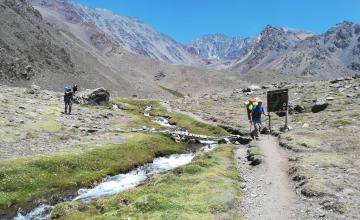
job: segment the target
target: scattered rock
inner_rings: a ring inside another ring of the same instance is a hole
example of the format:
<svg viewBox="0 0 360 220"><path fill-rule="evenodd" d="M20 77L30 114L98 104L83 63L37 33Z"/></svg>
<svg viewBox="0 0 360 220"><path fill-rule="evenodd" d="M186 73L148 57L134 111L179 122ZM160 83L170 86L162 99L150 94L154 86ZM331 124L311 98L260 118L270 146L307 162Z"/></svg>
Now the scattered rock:
<svg viewBox="0 0 360 220"><path fill-rule="evenodd" d="M293 109L295 112L296 113L304 113L305 111L305 107L301 105L295 105Z"/></svg>
<svg viewBox="0 0 360 220"><path fill-rule="evenodd" d="M251 137L247 136L234 135L226 138L227 139L228 139L230 143L234 143L237 142L243 145L249 144L252 140Z"/></svg>
<svg viewBox="0 0 360 220"><path fill-rule="evenodd" d="M251 162L250 165L254 166L258 165L262 163L262 156L260 152L260 148L254 145L250 144L249 147L249 149L247 151L247 160Z"/></svg>
<svg viewBox="0 0 360 220"><path fill-rule="evenodd" d="M335 79L336 80L331 80L330 83L333 84L346 80L342 77L339 78Z"/></svg>
<svg viewBox="0 0 360 220"><path fill-rule="evenodd" d="M344 205L340 202L336 200L326 200L320 203L325 210L331 210L337 212L341 214L345 213L345 209Z"/></svg>
<svg viewBox="0 0 360 220"><path fill-rule="evenodd" d="M259 90L261 89L259 86L255 85L251 85L247 87L242 90L242 92L246 93Z"/></svg>
<svg viewBox="0 0 360 220"><path fill-rule="evenodd" d="M243 189L247 188L246 187L246 183L242 182L240 184L240 188Z"/></svg>
<svg viewBox="0 0 360 220"><path fill-rule="evenodd" d="M271 133L269 129L267 127L263 127L260 133L263 134L270 134Z"/></svg>
<svg viewBox="0 0 360 220"><path fill-rule="evenodd" d="M119 110L119 106L116 104L115 103L112 107L112 109L116 111L117 110Z"/></svg>
<svg viewBox="0 0 360 220"><path fill-rule="evenodd" d="M39 94L39 93L41 89L41 87L33 84L32 86L31 84L31 87L25 90L25 93L30 94Z"/></svg>
<svg viewBox="0 0 360 220"><path fill-rule="evenodd" d="M282 128L281 126L279 130L282 132L292 131L290 130L292 130L292 126L282 126Z"/></svg>
<svg viewBox="0 0 360 220"><path fill-rule="evenodd" d="M309 126L309 124L305 123L304 123L302 127L303 128L308 128Z"/></svg>
<svg viewBox="0 0 360 220"><path fill-rule="evenodd" d="M20 140L26 140L28 136L27 137L27 133L21 133L19 137Z"/></svg>
<svg viewBox="0 0 360 220"><path fill-rule="evenodd" d="M296 175L291 179L294 181L298 182L306 179L307 178L303 175Z"/></svg>
<svg viewBox="0 0 360 220"><path fill-rule="evenodd" d="M277 131L274 129L271 130L271 135L275 136L276 137L277 137L283 132Z"/></svg>
<svg viewBox="0 0 360 220"><path fill-rule="evenodd" d="M271 85L262 85L261 88L264 89L269 89L274 87Z"/></svg>
<svg viewBox="0 0 360 220"><path fill-rule="evenodd" d="M288 158L288 161L293 162L298 161L298 158L294 156L292 156Z"/></svg>
<svg viewBox="0 0 360 220"><path fill-rule="evenodd" d="M157 72L159 73L155 74L154 79L156 81L158 81L166 77L166 76L167 75L162 72Z"/></svg>
<svg viewBox="0 0 360 220"><path fill-rule="evenodd" d="M279 112L275 112L276 115L280 117L285 117L286 115L286 111L281 111Z"/></svg>
<svg viewBox="0 0 360 220"><path fill-rule="evenodd" d="M249 134L242 132L238 129L227 125L218 125L218 127L222 128L226 131L233 135L236 135L245 136Z"/></svg>
<svg viewBox="0 0 360 220"><path fill-rule="evenodd" d="M313 113L317 113L322 111L326 109L327 108L329 104L326 102L321 100L317 100L313 106L312 106L311 110Z"/></svg>
<svg viewBox="0 0 360 220"><path fill-rule="evenodd" d="M230 138L223 138L219 140L218 143L221 144L230 144L231 143L229 139Z"/></svg>
<svg viewBox="0 0 360 220"><path fill-rule="evenodd" d="M305 196L310 198L313 197L319 197L324 196L324 193L322 192L317 191L313 190L308 187L304 187L301 191L301 194Z"/></svg>

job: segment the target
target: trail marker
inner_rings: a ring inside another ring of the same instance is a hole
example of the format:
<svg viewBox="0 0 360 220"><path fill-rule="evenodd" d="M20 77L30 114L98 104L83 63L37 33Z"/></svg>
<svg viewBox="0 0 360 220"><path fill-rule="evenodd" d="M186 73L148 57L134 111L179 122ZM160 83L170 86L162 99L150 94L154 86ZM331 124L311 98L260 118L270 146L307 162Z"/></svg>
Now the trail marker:
<svg viewBox="0 0 360 220"><path fill-rule="evenodd" d="M288 128L288 102L289 98L288 93L288 89L283 89L279 90L269 91L267 93L267 111L269 114L269 128L271 131L271 118L270 113L273 112L286 112L285 123L285 128Z"/></svg>

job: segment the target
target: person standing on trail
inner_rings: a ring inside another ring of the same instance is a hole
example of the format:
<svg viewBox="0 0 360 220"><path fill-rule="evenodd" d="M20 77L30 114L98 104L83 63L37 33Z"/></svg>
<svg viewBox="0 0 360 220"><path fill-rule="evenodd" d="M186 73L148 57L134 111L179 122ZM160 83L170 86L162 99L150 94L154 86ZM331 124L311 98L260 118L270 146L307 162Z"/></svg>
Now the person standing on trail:
<svg viewBox="0 0 360 220"><path fill-rule="evenodd" d="M70 116L71 112L73 96L73 92L69 87L65 87L64 99L65 107L65 112L63 113L68 114L69 114Z"/></svg>
<svg viewBox="0 0 360 220"><path fill-rule="evenodd" d="M257 105L257 101L260 99L256 98L253 98L251 99L250 99L246 101L245 101L244 105L245 104L247 114L248 118L248 119L251 125L251 113L253 108Z"/></svg>
<svg viewBox="0 0 360 220"><path fill-rule="evenodd" d="M257 104L258 105L254 106L250 115L251 117L250 121L252 122L254 126L254 130L251 133L251 137L254 139L255 136L256 140L259 140L259 134L261 130L261 116L263 113L266 117L267 116L262 105L262 100L258 99Z"/></svg>

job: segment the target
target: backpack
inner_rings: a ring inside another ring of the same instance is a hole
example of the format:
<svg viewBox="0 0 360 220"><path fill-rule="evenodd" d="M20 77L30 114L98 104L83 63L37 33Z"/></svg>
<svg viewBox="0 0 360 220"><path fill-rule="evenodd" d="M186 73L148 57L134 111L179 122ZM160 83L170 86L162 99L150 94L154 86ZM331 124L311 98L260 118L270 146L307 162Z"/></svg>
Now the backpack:
<svg viewBox="0 0 360 220"><path fill-rule="evenodd" d="M254 98L247 100L248 105L247 103L246 107L249 112L251 112L255 106L257 106L257 99L255 98Z"/></svg>
<svg viewBox="0 0 360 220"><path fill-rule="evenodd" d="M256 105L253 109L252 116L254 118L260 118L263 111L262 110L262 105L261 107L257 106Z"/></svg>

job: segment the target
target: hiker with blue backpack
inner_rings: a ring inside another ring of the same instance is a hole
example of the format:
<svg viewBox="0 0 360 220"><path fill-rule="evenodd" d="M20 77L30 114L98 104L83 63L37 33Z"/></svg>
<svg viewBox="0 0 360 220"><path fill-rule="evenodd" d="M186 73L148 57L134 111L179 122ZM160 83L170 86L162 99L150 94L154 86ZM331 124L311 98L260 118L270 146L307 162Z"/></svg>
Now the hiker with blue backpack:
<svg viewBox="0 0 360 220"><path fill-rule="evenodd" d="M65 86L64 93L64 99L65 109L64 114L69 114L70 116L71 112L73 97L73 91L67 86Z"/></svg>
<svg viewBox="0 0 360 220"><path fill-rule="evenodd" d="M255 105L252 109L250 116L250 120L254 127L254 129L251 133L251 136L253 139L256 138L256 140L259 140L259 134L261 130L261 116L262 114L266 116L267 116L264 109L262 105L263 101L260 99L257 100L257 105Z"/></svg>
<svg viewBox="0 0 360 220"><path fill-rule="evenodd" d="M71 115L72 105L73 99L75 94L78 90L78 86L76 85L74 85L72 89L68 86L66 85L64 89L64 99L65 109L64 114L68 114Z"/></svg>

